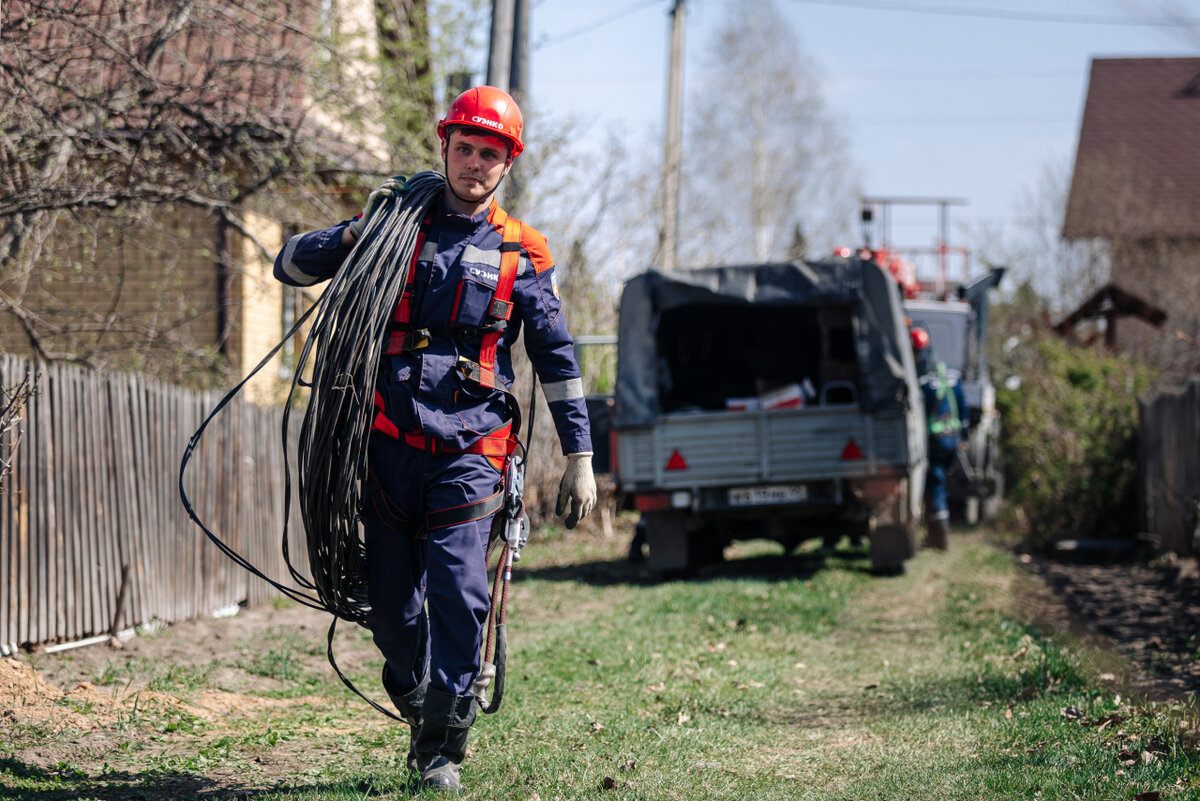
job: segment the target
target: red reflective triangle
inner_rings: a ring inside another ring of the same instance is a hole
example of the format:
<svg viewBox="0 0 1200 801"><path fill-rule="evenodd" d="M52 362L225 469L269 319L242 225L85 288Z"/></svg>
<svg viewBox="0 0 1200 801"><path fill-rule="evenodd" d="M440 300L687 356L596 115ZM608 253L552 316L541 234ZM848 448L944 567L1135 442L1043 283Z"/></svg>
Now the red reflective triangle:
<svg viewBox="0 0 1200 801"><path fill-rule="evenodd" d="M859 447L856 443L852 437L848 441L841 454L841 460L851 460L862 459L863 455Z"/></svg>
<svg viewBox="0 0 1200 801"><path fill-rule="evenodd" d="M672 453L667 462L665 469L668 470L684 470L688 469L688 465L678 450L676 449Z"/></svg>

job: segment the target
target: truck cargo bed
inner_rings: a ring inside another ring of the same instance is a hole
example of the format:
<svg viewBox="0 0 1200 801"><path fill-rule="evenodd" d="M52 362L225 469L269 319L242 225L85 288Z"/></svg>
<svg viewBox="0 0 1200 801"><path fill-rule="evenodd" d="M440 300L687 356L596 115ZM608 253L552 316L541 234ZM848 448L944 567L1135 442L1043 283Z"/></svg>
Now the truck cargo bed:
<svg viewBox="0 0 1200 801"><path fill-rule="evenodd" d="M856 406L744 412L693 412L662 416L653 427L618 430L616 437L620 480L626 489L652 488L662 490L698 487L730 486L870 476L889 466L907 471L909 450L905 418L901 413L866 415Z"/></svg>

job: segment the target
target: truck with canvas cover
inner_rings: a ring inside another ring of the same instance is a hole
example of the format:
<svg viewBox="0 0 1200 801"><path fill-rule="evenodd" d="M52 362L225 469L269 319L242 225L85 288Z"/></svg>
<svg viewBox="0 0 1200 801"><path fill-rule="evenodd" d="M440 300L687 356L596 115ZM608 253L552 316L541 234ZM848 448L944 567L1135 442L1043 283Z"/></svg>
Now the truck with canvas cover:
<svg viewBox="0 0 1200 801"><path fill-rule="evenodd" d="M921 514L926 463L923 409L897 283L877 263L852 256L815 261L716 267L666 274L654 270L634 277L624 286L619 313L617 376L612 421L614 446L612 470L617 486L642 514L639 532L648 547L648 567L660 573L675 572L720 559L726 544L738 539L773 539L790 550L815 537L831 543L845 535L869 540L872 565L881 572L898 572L911 554Z"/></svg>

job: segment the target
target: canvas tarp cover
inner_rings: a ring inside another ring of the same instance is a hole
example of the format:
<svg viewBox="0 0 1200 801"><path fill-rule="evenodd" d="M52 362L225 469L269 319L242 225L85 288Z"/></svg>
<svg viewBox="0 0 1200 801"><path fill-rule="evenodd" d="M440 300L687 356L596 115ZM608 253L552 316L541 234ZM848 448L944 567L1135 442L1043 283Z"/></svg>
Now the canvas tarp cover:
<svg viewBox="0 0 1200 801"><path fill-rule="evenodd" d="M714 267L666 274L651 270L628 280L621 297L618 336L618 358L614 424L618 427L651 426L659 412L657 329L663 313L685 304L789 304L811 308L837 304L852 306L854 341L859 366L863 408L869 412L894 407L915 391L913 361L898 290L893 279L877 264L854 257L838 257L821 261ZM712 326L722 325L719 315L710 321ZM803 348L806 343L796 342L793 347Z"/></svg>

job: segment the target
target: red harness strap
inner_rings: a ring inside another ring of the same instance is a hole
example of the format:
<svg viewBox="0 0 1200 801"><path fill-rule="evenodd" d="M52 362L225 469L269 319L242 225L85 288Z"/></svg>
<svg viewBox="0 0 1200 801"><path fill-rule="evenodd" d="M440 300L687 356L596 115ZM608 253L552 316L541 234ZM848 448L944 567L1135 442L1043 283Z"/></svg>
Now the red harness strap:
<svg viewBox="0 0 1200 801"><path fill-rule="evenodd" d="M398 428L386 415L382 394L377 389L374 394L374 404L376 412L371 428L376 431L434 455L444 453L475 453L483 455L499 470L503 469L507 457L513 453L517 446L517 439L512 432L512 421L507 422L462 449L447 446L444 441L428 436L420 432L401 432Z"/></svg>
<svg viewBox="0 0 1200 801"><path fill-rule="evenodd" d="M518 270L522 235L522 223L510 217L497 205L493 218L494 224L503 226L503 239L500 249L500 262L497 284L489 309L489 315L495 323L506 322L511 318L513 304L510 300ZM505 326L501 324L482 336L478 363L463 357L459 357L458 368L465 377L488 388L496 388L498 384L495 373L496 351Z"/></svg>
<svg viewBox="0 0 1200 801"><path fill-rule="evenodd" d="M522 222L508 216L500 207L496 205L492 223L504 227L497 284L487 313L493 322L482 336L478 363L460 356L457 367L465 377L489 388L499 387L495 372L496 355L500 338L512 313L511 296L519 266L522 232ZM511 421L483 436L464 449L450 448L442 441L418 432L403 432L387 417L383 398L377 389L374 395L375 415L371 429L431 453L478 453L486 456L497 469L503 471L506 460L515 450L518 444ZM398 330L392 333L385 349L386 354L397 353L404 349L424 346L411 340L430 335L425 331ZM393 318L394 324L407 325L411 320L412 289L407 284L397 305ZM425 241L424 225L418 235L413 266Z"/></svg>
<svg viewBox="0 0 1200 801"><path fill-rule="evenodd" d="M396 355L406 350L413 350L427 346L430 335L427 330L413 331L409 329L412 313L412 306L415 289L412 278L416 271L417 264L427 239L428 230L432 223L433 219L432 213L425 217L418 231L415 243L412 259L409 266L409 278L405 282L393 313L392 326L383 350L384 355Z"/></svg>

